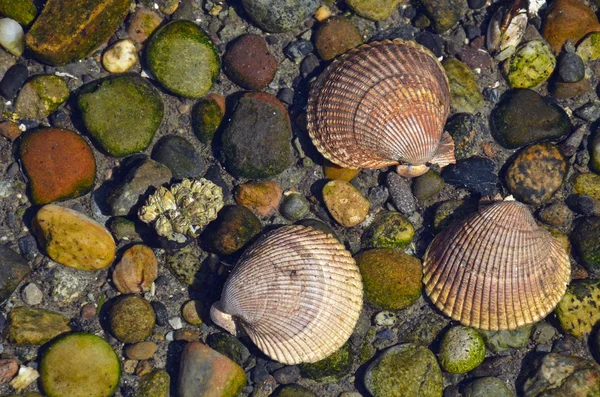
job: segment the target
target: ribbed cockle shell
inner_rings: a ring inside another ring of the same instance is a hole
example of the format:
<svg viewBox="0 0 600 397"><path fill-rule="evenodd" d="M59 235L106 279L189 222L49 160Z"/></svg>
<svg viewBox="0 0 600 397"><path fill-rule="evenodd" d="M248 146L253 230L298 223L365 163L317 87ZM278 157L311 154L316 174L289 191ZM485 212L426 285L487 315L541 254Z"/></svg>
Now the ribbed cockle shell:
<svg viewBox="0 0 600 397"><path fill-rule="evenodd" d="M428 170L427 164L434 163L444 166L455 162L453 141L449 134L444 132L444 125L449 114L450 94L449 83L443 68L435 56L426 48L414 42L396 39L362 45L338 58L326 69L312 86L308 103L307 114L309 135L317 148L327 159L345 168L379 168L400 164L417 169L421 174Z"/></svg>
<svg viewBox="0 0 600 397"><path fill-rule="evenodd" d="M494 203L481 209L475 214L448 227L435 238L427 250L424 260L424 282L427 295L442 312L465 325L486 330L512 330L541 320L551 312L564 294L570 278L570 257L550 233L540 228L525 205L515 201L504 201Z"/></svg>
<svg viewBox="0 0 600 397"><path fill-rule="evenodd" d="M352 256L337 239L313 228L302 226L285 226L267 234L244 253L225 284L220 301L211 307L211 317L216 324L237 335L239 325L263 352L273 359L286 364L318 361L337 351L350 337L361 311L363 294L361 276Z"/></svg>

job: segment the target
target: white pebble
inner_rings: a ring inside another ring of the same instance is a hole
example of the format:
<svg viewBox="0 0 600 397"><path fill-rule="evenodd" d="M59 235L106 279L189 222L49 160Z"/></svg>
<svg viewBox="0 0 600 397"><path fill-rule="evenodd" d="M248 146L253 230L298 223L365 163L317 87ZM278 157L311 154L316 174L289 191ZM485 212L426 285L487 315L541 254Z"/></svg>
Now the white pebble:
<svg viewBox="0 0 600 397"><path fill-rule="evenodd" d="M0 44L8 51L12 54L16 56L20 56L24 50L24 33L22 28L19 23L12 19L8 18L0 19Z"/></svg>
<svg viewBox="0 0 600 397"><path fill-rule="evenodd" d="M128 39L120 40L113 44L104 54L102 58L102 64L106 70L112 73L123 73L130 69L138 60L137 50L133 41Z"/></svg>
<svg viewBox="0 0 600 397"><path fill-rule="evenodd" d="M180 317L173 317L168 320L168 321L172 328L176 330L180 329L184 326Z"/></svg>
<svg viewBox="0 0 600 397"><path fill-rule="evenodd" d="M29 283L22 289L21 296L24 302L28 305L37 305L43 302L43 293L37 285L33 283Z"/></svg>
<svg viewBox="0 0 600 397"><path fill-rule="evenodd" d="M21 365L19 369L18 375L10 382L10 386L17 390L19 393L28 387L32 383L40 377L39 373L35 369L25 366Z"/></svg>
<svg viewBox="0 0 600 397"><path fill-rule="evenodd" d="M169 342L170 342L174 340L174 333L173 331L169 331L165 336L165 340Z"/></svg>

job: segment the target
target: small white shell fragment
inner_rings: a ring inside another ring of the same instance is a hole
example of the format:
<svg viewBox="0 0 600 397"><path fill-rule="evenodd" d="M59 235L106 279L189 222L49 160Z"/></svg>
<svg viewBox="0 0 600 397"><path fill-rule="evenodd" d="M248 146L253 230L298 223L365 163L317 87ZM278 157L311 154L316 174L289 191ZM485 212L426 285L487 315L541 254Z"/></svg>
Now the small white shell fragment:
<svg viewBox="0 0 600 397"><path fill-rule="evenodd" d="M40 375L39 372L32 368L25 366L21 365L19 369L18 375L10 382L10 386L14 388L19 393L28 387L32 383L39 378Z"/></svg>
<svg viewBox="0 0 600 397"><path fill-rule="evenodd" d="M103 54L102 63L106 70L112 73L122 73L128 71L138 60L137 50L133 41L129 39L123 39L125 40L120 40L115 43Z"/></svg>
<svg viewBox="0 0 600 397"><path fill-rule="evenodd" d="M9 18L2 18L0 21L0 45L6 49L7 51L16 56L21 56L24 50L24 33L20 24L14 20Z"/></svg>

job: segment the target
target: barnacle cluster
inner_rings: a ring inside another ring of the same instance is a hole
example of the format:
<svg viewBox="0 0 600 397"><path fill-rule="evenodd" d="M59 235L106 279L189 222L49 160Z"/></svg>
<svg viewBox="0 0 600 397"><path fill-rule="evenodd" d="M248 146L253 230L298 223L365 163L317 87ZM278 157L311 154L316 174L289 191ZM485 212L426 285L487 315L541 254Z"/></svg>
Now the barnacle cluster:
<svg viewBox="0 0 600 397"><path fill-rule="evenodd" d="M156 231L159 235L176 242L182 243L186 241L188 236L196 238L204 227L216 218L219 211L224 205L222 189L211 181L201 178L196 180L184 179L181 183L175 184L167 188L161 187L147 199L146 203L138 212L139 219L148 224L153 223Z"/></svg>

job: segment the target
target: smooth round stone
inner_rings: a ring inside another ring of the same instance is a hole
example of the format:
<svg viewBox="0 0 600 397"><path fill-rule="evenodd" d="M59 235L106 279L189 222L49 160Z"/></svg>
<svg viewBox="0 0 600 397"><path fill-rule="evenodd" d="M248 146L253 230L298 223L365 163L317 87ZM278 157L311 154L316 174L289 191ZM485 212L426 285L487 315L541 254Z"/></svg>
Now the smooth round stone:
<svg viewBox="0 0 600 397"><path fill-rule="evenodd" d="M168 372L163 369L157 369L143 376L140 380L139 386L136 397L169 397L170 379Z"/></svg>
<svg viewBox="0 0 600 397"><path fill-rule="evenodd" d="M413 179L412 187L413 195L420 201L426 201L435 196L443 189L444 185L444 180L438 173L433 170L429 170L428 172L418 177Z"/></svg>
<svg viewBox="0 0 600 397"><path fill-rule="evenodd" d="M131 293L140 293L150 290L152 285L158 274L158 262L151 248L141 244L137 244L127 249L123 254L120 260L114 268L112 276L113 282L118 290L122 293L126 294Z"/></svg>
<svg viewBox="0 0 600 397"><path fill-rule="evenodd" d="M199 141L207 145L211 142L215 134L219 128L225 114L225 101L224 97L218 94L211 94L206 97L198 101L198 103L193 107L191 115L193 131Z"/></svg>
<svg viewBox="0 0 600 397"><path fill-rule="evenodd" d="M541 32L556 54L562 50L564 44L570 39L575 43L579 42L581 39L591 32L600 30L598 19L593 10L578 0L556 0L550 4L547 11L542 31Z"/></svg>
<svg viewBox="0 0 600 397"><path fill-rule="evenodd" d="M146 50L146 58L148 66L154 77L168 90L177 95L193 98L199 98L207 94L220 72L220 61L218 52L215 46L203 30L191 21L179 20L171 22L155 31L148 43Z"/></svg>
<svg viewBox="0 0 600 397"><path fill-rule="evenodd" d="M129 39L124 39L118 41L105 51L102 58L102 65L109 73L122 73L127 71L133 67L138 60L137 50L134 42Z"/></svg>
<svg viewBox="0 0 600 397"><path fill-rule="evenodd" d="M251 34L247 34L236 39L229 47L223 58L223 67L224 71L231 81L245 89L254 90L261 90L270 84L274 77L277 70L278 63L276 58L270 53L265 40L262 36Z"/></svg>
<svg viewBox="0 0 600 397"><path fill-rule="evenodd" d="M455 116L446 124L445 129L453 138L455 146L455 156L457 160L460 160L471 157L477 154L478 146L480 140L479 135L479 129L473 116L469 114L459 114Z"/></svg>
<svg viewBox="0 0 600 397"><path fill-rule="evenodd" d="M23 300L26 304L31 306L40 304L43 300L43 293L37 285L33 283L30 283L25 286L21 292L21 296Z"/></svg>
<svg viewBox="0 0 600 397"><path fill-rule="evenodd" d="M12 66L7 70L4 76L0 82L0 93L4 98L8 100L12 100L16 95L23 85L29 76L29 72L27 66L23 64L19 63Z"/></svg>
<svg viewBox="0 0 600 397"><path fill-rule="evenodd" d="M75 132L69 130L53 128L45 128L25 135L21 140L20 149L21 163L29 179L31 197L34 204L44 204L78 197L88 193L92 188L95 180L96 166L94 155L91 148L85 140Z"/></svg>
<svg viewBox="0 0 600 397"><path fill-rule="evenodd" d="M508 388L505 382L498 378L492 377L477 378L466 386L463 395L465 397L514 397L514 393Z"/></svg>
<svg viewBox="0 0 600 397"><path fill-rule="evenodd" d="M99 82L93 82L83 87L77 101L86 129L107 153L113 156L124 156L145 150L150 144L163 119L164 111L164 105L158 91L143 78L136 74L123 74L110 77Z"/></svg>
<svg viewBox="0 0 600 397"><path fill-rule="evenodd" d="M315 46L320 57L325 60L330 60L362 44L363 40L361 35L356 26L345 17L341 16L338 16L328 19L324 24L320 26L315 35Z"/></svg>
<svg viewBox="0 0 600 397"><path fill-rule="evenodd" d="M412 240L415 231L411 222L406 218L400 214L395 212L382 212L377 215L375 219L365 231L362 237L362 244L364 248L381 248L404 249Z"/></svg>
<svg viewBox="0 0 600 397"><path fill-rule="evenodd" d="M567 165L563 156L555 145L548 143L544 143L531 146L519 152L506 171L506 181L508 189L518 200L528 204L542 204L550 200L556 191L561 187L567 172Z"/></svg>
<svg viewBox="0 0 600 397"><path fill-rule="evenodd" d="M463 326L457 326L450 329L442 338L439 355L442 368L448 372L459 374L469 372L478 366L483 362L486 353L485 346L483 339L476 329Z"/></svg>
<svg viewBox="0 0 600 397"><path fill-rule="evenodd" d="M437 33L442 33L448 30L456 24L465 14L468 10L468 6L466 1L444 0L422 0L421 2L430 18Z"/></svg>
<svg viewBox="0 0 600 397"><path fill-rule="evenodd" d="M297 382L301 378L301 374L300 369L296 366L286 366L273 372L273 376L278 383L283 385L290 384Z"/></svg>
<svg viewBox="0 0 600 397"><path fill-rule="evenodd" d="M399 250L389 249L372 249L358 254L355 259L362 275L365 296L365 300L373 305L386 310L401 310L413 304L421 295L422 264L419 260Z"/></svg>
<svg viewBox="0 0 600 397"><path fill-rule="evenodd" d="M282 216L291 221L296 221L302 219L307 216L310 212L310 205L306 199L303 195L297 192L286 192L283 196L279 210Z"/></svg>
<svg viewBox="0 0 600 397"><path fill-rule="evenodd" d="M213 252L222 255L229 255L235 253L243 247L262 230L262 222L248 208L237 205L225 206L220 212L217 219L211 223L203 234L205 240Z"/></svg>
<svg viewBox="0 0 600 397"><path fill-rule="evenodd" d="M133 360L147 360L152 358L156 352L157 346L154 342L150 341L144 341L125 346L124 353L127 358Z"/></svg>
<svg viewBox="0 0 600 397"><path fill-rule="evenodd" d="M202 301L196 300L190 300L183 305L182 310L182 317L187 323L192 325L199 326L203 324L202 318L200 313L201 313L203 306Z"/></svg>
<svg viewBox="0 0 600 397"><path fill-rule="evenodd" d="M478 87L476 75L468 66L454 58L448 58L443 62L443 66L446 72L450 84L451 98L451 107L455 113L475 113L483 105L484 101L483 97Z"/></svg>
<svg viewBox="0 0 600 397"><path fill-rule="evenodd" d="M350 352L350 344L347 343L334 353L322 360L312 363L303 364L299 365L302 376L314 380L339 380L350 372L352 368L352 356Z"/></svg>
<svg viewBox="0 0 600 397"><path fill-rule="evenodd" d="M494 162L487 158L481 157L472 157L466 159L457 161L457 163L444 168L442 175L445 182L454 185L460 186L483 196L492 196L497 188L498 178Z"/></svg>
<svg viewBox="0 0 600 397"><path fill-rule="evenodd" d="M121 373L120 361L115 352L107 342L98 336L85 333L72 333L54 340L44 352L41 359L39 368L41 385L46 396L51 397L62 397L66 396L79 397L108 397L113 395L119 384Z"/></svg>
<svg viewBox="0 0 600 397"><path fill-rule="evenodd" d="M60 77L52 75L38 75L30 79L20 91L15 104L15 112L23 119L38 119L47 117L68 99L70 92L66 82Z"/></svg>
<svg viewBox="0 0 600 397"><path fill-rule="evenodd" d="M582 263L589 272L596 276L600 276L600 217L592 217L590 218L585 218L577 223L573 230L572 237L573 244L580 256Z"/></svg>
<svg viewBox="0 0 600 397"><path fill-rule="evenodd" d="M140 7L131 15L127 28L127 36L136 43L144 43L162 22L162 17L154 11L144 7Z"/></svg>
<svg viewBox="0 0 600 397"><path fill-rule="evenodd" d="M272 33L279 33L291 30L299 26L315 12L319 5L318 0L285 0L281 1L269 0L242 0L243 6L251 19L262 29Z"/></svg>
<svg viewBox="0 0 600 397"><path fill-rule="evenodd" d="M349 183L344 181L335 180L327 183L323 188L322 192L324 201L327 208L335 220L344 227L352 227L357 225L365 219L368 213L370 205L367 199L363 197L359 190Z"/></svg>
<svg viewBox="0 0 600 397"><path fill-rule="evenodd" d="M571 53L565 53L560 56L558 64L558 68L559 78L564 82L572 83L574 82L578 82L584 79L585 75L585 66L583 60L577 54Z"/></svg>
<svg viewBox="0 0 600 397"><path fill-rule="evenodd" d="M4 47L8 52L17 57L21 56L24 50L24 33L22 28L17 21L9 18L0 18L0 46Z"/></svg>
<svg viewBox="0 0 600 397"><path fill-rule="evenodd" d="M533 327L531 324L514 330L506 331L491 331L479 330L485 342L485 344L492 352L502 352L510 349L521 348L525 347L530 340Z"/></svg>
<svg viewBox="0 0 600 397"><path fill-rule="evenodd" d="M291 385L287 385L283 386L277 390L276 397L317 397L317 395L304 387L297 384L293 384Z"/></svg>
<svg viewBox="0 0 600 397"><path fill-rule="evenodd" d="M373 397L406 396L422 396L433 397L442 395L443 385L442 373L437 362L435 355L425 347L414 344L408 343L395 346L386 350L373 361L366 369L364 381L365 387Z"/></svg>
<svg viewBox="0 0 600 397"><path fill-rule="evenodd" d="M571 123L565 111L557 105L547 103L537 92L527 89L511 90L491 113L490 124L494 138L504 147L512 149L544 140L556 140L561 138L571 131Z"/></svg>
<svg viewBox="0 0 600 397"><path fill-rule="evenodd" d="M268 181L262 182L250 182L239 186L235 192L234 197L237 204L242 205L250 209L256 214L260 216L268 216L275 212L282 197L282 192L281 188L276 182Z"/></svg>
<svg viewBox="0 0 600 397"><path fill-rule="evenodd" d="M9 120L0 122L0 135L9 140L13 141L21 136L22 131L20 129L18 124ZM17 168L18 170L18 163Z"/></svg>
<svg viewBox="0 0 600 397"><path fill-rule="evenodd" d="M229 334L221 333L216 333L210 335L207 339L207 345L218 352L226 356L242 367L250 357L250 352L237 338Z"/></svg>
<svg viewBox="0 0 600 397"><path fill-rule="evenodd" d="M591 197L596 200L600 200L600 175L592 173L586 173L582 174L578 174L575 178L573 185L574 192L581 195L586 195Z"/></svg>
<svg viewBox="0 0 600 397"><path fill-rule="evenodd" d="M272 177L279 174L292 165L294 161L291 145L292 133L289 116L283 104L274 96L260 92L251 92L242 96L236 106L229 122L222 136L222 154L225 167L229 173L236 177L254 178L259 179Z"/></svg>
<svg viewBox="0 0 600 397"><path fill-rule="evenodd" d="M203 173L206 169L206 163L190 142L181 136L173 135L168 135L161 138L155 145L153 149L151 158L156 161L165 165L172 171L173 178L178 179L191 178L196 177Z"/></svg>
<svg viewBox="0 0 600 397"><path fill-rule="evenodd" d="M81 270L94 271L102 269L110 265L115 257L116 247L114 240L110 232L97 222L81 213L70 209L48 204L38 211L33 221L33 230L40 244L51 259L66 266Z"/></svg>
<svg viewBox="0 0 600 397"><path fill-rule="evenodd" d="M389 311L381 311L375 316L374 323L379 326L384 326L389 327L394 326L397 322L397 317L393 312Z"/></svg>
<svg viewBox="0 0 600 397"><path fill-rule="evenodd" d="M155 313L152 306L149 302L137 295L127 295L118 297L110 309L109 316L109 321L111 333L121 342L130 343L140 342L150 337L152 333L155 323Z"/></svg>
<svg viewBox="0 0 600 397"><path fill-rule="evenodd" d="M510 59L507 74L507 79L511 88L531 88L536 87L546 81L553 72L556 66L556 59L552 53L551 49L541 40L534 40L521 45Z"/></svg>
<svg viewBox="0 0 600 397"><path fill-rule="evenodd" d="M328 161L323 167L323 171L326 178L330 180L341 180L349 182L353 179L360 173L360 169L343 168L335 164Z"/></svg>
<svg viewBox="0 0 600 397"><path fill-rule="evenodd" d="M549 225L557 227L562 227L566 229L570 229L574 218L574 214L569 207L561 202L557 202L549 205L541 209L539 213L539 216L542 221Z"/></svg>

